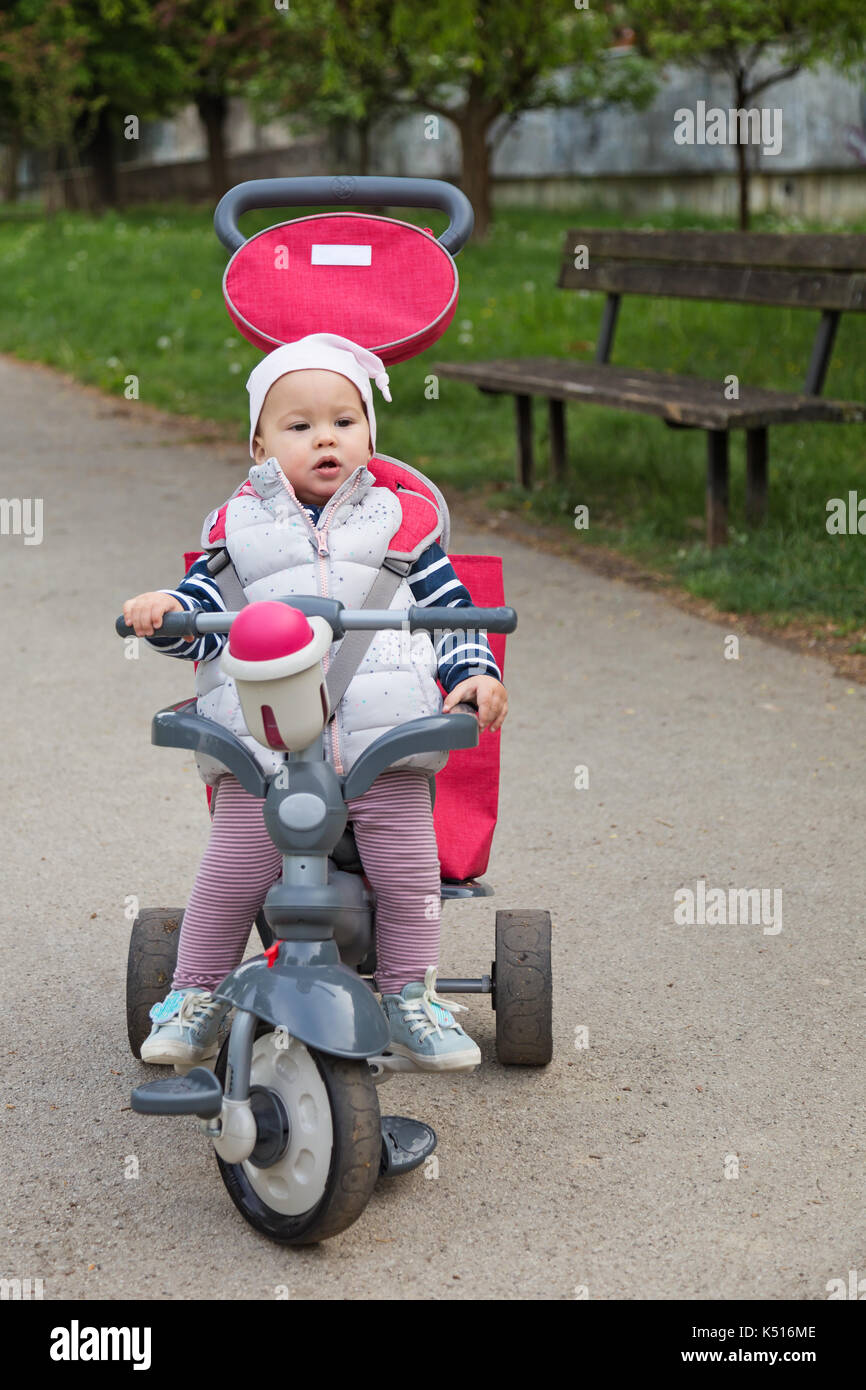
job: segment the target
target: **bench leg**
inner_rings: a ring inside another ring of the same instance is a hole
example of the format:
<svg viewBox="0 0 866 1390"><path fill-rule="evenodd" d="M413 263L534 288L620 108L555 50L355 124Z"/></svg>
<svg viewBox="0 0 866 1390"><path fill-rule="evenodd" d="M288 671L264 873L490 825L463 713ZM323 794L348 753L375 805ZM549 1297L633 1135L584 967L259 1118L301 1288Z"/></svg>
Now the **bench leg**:
<svg viewBox="0 0 866 1390"><path fill-rule="evenodd" d="M566 472L566 440L564 402L558 399L550 398L548 402L549 407L551 479L556 482L563 482Z"/></svg>
<svg viewBox="0 0 866 1390"><path fill-rule="evenodd" d="M532 490L534 479L533 442L532 427L532 397L524 395L515 395L518 451L518 463L517 480L518 484L528 490Z"/></svg>
<svg viewBox="0 0 866 1390"><path fill-rule="evenodd" d="M766 521L767 512L768 480L768 440L766 426L746 430L746 514L748 522L756 525Z"/></svg>
<svg viewBox="0 0 866 1390"><path fill-rule="evenodd" d="M707 466L706 511L707 543L710 548L725 545L728 539L728 432L723 430L707 430L708 449Z"/></svg>

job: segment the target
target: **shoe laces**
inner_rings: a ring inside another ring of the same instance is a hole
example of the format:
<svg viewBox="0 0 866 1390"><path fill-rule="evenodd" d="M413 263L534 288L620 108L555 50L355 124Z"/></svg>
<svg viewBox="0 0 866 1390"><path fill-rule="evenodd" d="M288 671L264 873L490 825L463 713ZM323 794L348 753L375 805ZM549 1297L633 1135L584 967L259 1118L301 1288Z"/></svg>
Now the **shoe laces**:
<svg viewBox="0 0 866 1390"><path fill-rule="evenodd" d="M432 1004L451 1011L467 1011L468 1006L448 1000L437 994L435 988L436 966L429 966L425 974L423 995L408 1000L398 999L398 1004L407 1022L411 1025L409 1030L412 1034L419 1032L419 1042L424 1042L426 1038L434 1032L442 1037L442 1026L449 1028L456 1028L460 1026L456 1021L448 1022L434 1015Z"/></svg>
<svg viewBox="0 0 866 1390"><path fill-rule="evenodd" d="M186 994L179 1009L178 1020L181 1025L196 1024L204 1020L210 1021L216 1011L224 1007L222 1001L218 1001L208 992Z"/></svg>

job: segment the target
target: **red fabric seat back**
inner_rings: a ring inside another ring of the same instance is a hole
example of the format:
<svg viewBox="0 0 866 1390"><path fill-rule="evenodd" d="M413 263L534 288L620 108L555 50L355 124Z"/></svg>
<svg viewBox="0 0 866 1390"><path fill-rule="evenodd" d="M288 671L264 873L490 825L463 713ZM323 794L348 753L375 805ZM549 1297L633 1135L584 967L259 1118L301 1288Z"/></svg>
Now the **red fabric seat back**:
<svg viewBox="0 0 866 1390"><path fill-rule="evenodd" d="M486 872L498 811L501 730L494 732L489 728L480 732L477 748L451 750L447 765L435 777L434 823L439 851L441 877L462 880L478 876ZM469 591L475 605L482 607L502 606L504 602L502 559L498 556L450 554L450 558L457 576ZM504 680L505 634L488 633L487 640Z"/></svg>

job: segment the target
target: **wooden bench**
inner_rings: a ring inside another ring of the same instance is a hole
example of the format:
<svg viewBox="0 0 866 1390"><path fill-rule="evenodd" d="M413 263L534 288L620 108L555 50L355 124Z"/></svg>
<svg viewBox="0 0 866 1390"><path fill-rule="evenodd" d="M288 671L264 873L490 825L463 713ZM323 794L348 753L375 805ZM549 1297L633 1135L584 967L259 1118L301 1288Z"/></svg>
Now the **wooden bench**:
<svg viewBox="0 0 866 1390"><path fill-rule="evenodd" d="M472 383L487 393L515 395L519 485L533 487L532 397L548 397L552 479L562 481L566 472L565 402L578 401L658 416L671 428L699 428L707 431L706 535L710 547L728 542L728 440L730 429L746 430L746 508L749 521L756 524L766 517L768 477L768 426L806 421L859 423L866 419L866 404L821 398L841 313L866 311L866 235L805 235L586 229L567 232L558 288L604 291L607 295L593 364L552 357L465 363L434 363L430 369L442 377ZM610 365L610 357L622 294L800 307L821 311L802 394L738 385L738 399L726 399L725 381Z"/></svg>

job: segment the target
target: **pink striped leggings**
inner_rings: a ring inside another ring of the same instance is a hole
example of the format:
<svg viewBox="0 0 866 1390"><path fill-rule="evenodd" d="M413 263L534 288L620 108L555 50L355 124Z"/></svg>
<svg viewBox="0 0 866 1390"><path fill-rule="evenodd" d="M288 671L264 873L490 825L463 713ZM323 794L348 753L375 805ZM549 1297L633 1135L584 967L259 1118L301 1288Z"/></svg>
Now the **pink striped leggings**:
<svg viewBox="0 0 866 1390"><path fill-rule="evenodd" d="M423 981L427 966L438 965L441 914L440 869L427 774L420 769L404 768L384 771L365 794L346 803L359 855L376 897L376 986L380 993L397 993L410 981ZM258 912L270 887L281 877L282 856L268 834L262 816L264 801L247 793L232 774L224 774L215 785L210 838L182 921L173 989L196 985L211 991L240 963Z"/></svg>

